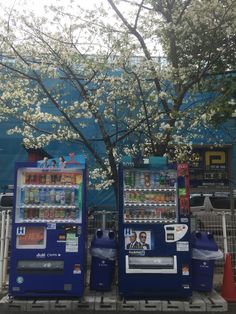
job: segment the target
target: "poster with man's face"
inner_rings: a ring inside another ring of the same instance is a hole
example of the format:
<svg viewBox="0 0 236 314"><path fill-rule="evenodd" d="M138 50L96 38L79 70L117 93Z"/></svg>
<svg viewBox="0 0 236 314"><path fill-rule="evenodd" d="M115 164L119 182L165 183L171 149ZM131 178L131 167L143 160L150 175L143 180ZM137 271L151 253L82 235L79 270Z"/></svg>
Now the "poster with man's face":
<svg viewBox="0 0 236 314"><path fill-rule="evenodd" d="M125 249L130 250L150 250L151 248L151 231L149 230L139 230L125 229Z"/></svg>

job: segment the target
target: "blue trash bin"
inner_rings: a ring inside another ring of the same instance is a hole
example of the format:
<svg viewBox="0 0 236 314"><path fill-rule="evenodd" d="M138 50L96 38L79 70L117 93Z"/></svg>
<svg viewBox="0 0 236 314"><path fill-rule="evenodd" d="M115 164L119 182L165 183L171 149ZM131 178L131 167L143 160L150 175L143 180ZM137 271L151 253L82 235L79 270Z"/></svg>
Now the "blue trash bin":
<svg viewBox="0 0 236 314"><path fill-rule="evenodd" d="M214 264L214 260L219 259L223 257L223 253L219 250L217 245L211 232L201 232L197 231L192 233L191 237L192 253L192 286L193 290L202 291L211 291L213 286Z"/></svg>
<svg viewBox="0 0 236 314"><path fill-rule="evenodd" d="M103 291L110 291L115 272L115 268L117 253L117 240L115 232L112 230L98 229L95 234L92 240L91 245L91 253L92 257L91 262L90 285L90 290Z"/></svg>

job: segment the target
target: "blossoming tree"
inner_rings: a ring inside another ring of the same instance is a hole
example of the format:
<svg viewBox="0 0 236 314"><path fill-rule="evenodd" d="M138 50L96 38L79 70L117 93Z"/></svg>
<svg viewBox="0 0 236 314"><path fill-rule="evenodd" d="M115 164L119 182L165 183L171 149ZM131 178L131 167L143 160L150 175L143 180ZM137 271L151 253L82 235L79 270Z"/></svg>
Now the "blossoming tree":
<svg viewBox="0 0 236 314"><path fill-rule="evenodd" d="M112 185L117 196L117 164L123 154L136 154L168 155L182 160L191 150L191 143L201 136L201 130L209 128L224 112L221 100L230 98L230 88L222 89L230 77L223 74L234 64L236 47L235 28L236 14L234 0L105 0L98 3L98 7L87 10L70 0L47 7L44 16L39 16L16 6L2 8L5 13L1 21L0 98L0 119L17 119L17 125L9 130L9 134L20 133L25 147L40 148L48 145L54 141L80 143L93 158L96 166L90 172L91 179L95 179L98 187L103 188ZM235 109L235 102L226 102L228 117ZM213 136L208 142L220 144L222 139Z"/></svg>

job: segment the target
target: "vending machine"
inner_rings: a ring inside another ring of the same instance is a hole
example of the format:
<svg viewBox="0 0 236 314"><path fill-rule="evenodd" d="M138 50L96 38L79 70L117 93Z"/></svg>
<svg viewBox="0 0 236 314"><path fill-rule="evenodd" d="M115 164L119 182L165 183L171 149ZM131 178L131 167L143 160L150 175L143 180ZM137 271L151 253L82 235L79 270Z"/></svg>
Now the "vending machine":
<svg viewBox="0 0 236 314"><path fill-rule="evenodd" d="M190 235L189 194L189 174L187 164L168 165L165 158L159 157L152 157L134 161L127 156L119 166L119 241L120 245L119 252L119 293L121 297L130 298L134 297L175 298L186 298L191 296L191 268Z"/></svg>
<svg viewBox="0 0 236 314"><path fill-rule="evenodd" d="M9 286L9 295L13 297L70 297L83 295L85 274L85 247L86 231L85 216L86 176L86 168L83 156L73 156L73 160L63 163L62 167L56 165L56 160L48 161L45 165L34 163L17 163L15 179L15 198L12 222L12 233Z"/></svg>

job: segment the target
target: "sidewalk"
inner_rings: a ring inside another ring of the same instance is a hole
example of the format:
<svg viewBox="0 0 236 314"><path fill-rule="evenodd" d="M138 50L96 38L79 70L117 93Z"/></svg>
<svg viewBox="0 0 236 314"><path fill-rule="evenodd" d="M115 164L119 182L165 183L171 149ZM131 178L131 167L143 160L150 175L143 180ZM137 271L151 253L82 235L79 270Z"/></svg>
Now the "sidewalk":
<svg viewBox="0 0 236 314"><path fill-rule="evenodd" d="M34 312L47 313L58 313L58 311L62 311L65 313L87 313L99 311L99 314L105 314L119 312L125 313L136 312L134 314L150 312L150 311L170 313L182 313L199 312L203 313L216 312L222 312L235 313L236 308L236 304L229 304L214 290L209 293L204 293L194 292L192 297L188 300L140 300L120 300L115 288L115 286L111 292L96 292L86 289L85 292L84 297L79 299L66 300L53 298L53 299L16 300L8 300L7 296L3 297L0 302L0 313L3 314L8 313L13 311L19 313Z"/></svg>

